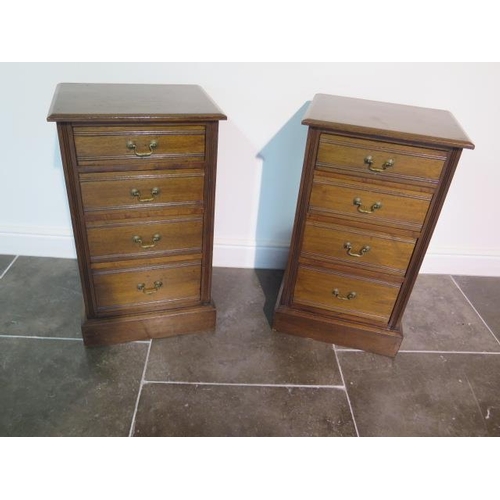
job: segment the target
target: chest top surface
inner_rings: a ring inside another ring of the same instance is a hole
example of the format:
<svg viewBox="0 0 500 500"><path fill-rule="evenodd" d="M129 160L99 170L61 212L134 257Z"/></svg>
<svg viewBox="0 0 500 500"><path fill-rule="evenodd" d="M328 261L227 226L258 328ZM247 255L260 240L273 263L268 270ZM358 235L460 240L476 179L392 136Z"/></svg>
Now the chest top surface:
<svg viewBox="0 0 500 500"><path fill-rule="evenodd" d="M74 122L91 121L95 122L124 121L214 121L223 120L227 118L203 89L197 85L120 84L64 83L60 83L56 88L47 120L57 122Z"/></svg>
<svg viewBox="0 0 500 500"><path fill-rule="evenodd" d="M302 123L309 126L329 129L335 131L376 136L446 146L474 149L474 145L451 113L445 110L426 108L323 94L316 94L307 111Z"/></svg>

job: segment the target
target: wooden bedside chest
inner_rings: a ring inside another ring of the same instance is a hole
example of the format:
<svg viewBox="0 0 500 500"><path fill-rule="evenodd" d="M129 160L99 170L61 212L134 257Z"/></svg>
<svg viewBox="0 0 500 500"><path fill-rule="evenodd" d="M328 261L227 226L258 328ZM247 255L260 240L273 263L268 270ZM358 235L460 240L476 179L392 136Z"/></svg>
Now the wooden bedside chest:
<svg viewBox="0 0 500 500"><path fill-rule="evenodd" d="M273 326L275 330L395 357L403 338L402 317L463 148L475 148L451 114L445 111L319 94L314 97L302 123L309 126L304 164L288 263L275 311Z"/></svg>
<svg viewBox="0 0 500 500"><path fill-rule="evenodd" d="M211 299L212 258L218 122L227 118L200 86L191 85L74 84L65 83L57 86L47 120L56 122L67 189L85 306L82 334L86 345L106 344L174 335L215 328L216 311Z"/></svg>

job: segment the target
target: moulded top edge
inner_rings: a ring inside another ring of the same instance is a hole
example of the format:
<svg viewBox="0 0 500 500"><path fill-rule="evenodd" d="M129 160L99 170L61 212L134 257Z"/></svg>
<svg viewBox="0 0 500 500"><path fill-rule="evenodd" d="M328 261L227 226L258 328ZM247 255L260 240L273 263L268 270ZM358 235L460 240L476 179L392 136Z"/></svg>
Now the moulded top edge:
<svg viewBox="0 0 500 500"><path fill-rule="evenodd" d="M76 121L123 121L127 120L144 121L209 121L226 120L226 116L200 85L115 84L100 84L62 83L57 85L47 119L49 121L63 122Z"/></svg>
<svg viewBox="0 0 500 500"><path fill-rule="evenodd" d="M317 94L306 112L302 124L342 132L355 133L451 147L474 149L474 145L450 111L405 105L323 94Z"/></svg>

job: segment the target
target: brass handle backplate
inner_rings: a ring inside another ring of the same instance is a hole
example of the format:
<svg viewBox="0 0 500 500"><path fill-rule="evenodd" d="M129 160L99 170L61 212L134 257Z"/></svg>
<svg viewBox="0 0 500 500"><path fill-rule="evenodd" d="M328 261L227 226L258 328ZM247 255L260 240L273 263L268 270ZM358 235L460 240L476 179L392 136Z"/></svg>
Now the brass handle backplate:
<svg viewBox="0 0 500 500"><path fill-rule="evenodd" d="M127 145L127 148L133 150L135 155L139 157L146 157L151 156L154 150L158 146L158 142L154 140L152 140L149 144L149 152L141 153L137 152L137 148L135 143L129 140L126 145Z"/></svg>
<svg viewBox="0 0 500 500"><path fill-rule="evenodd" d="M356 292L352 291L347 294L346 296L342 296L340 293L339 289L335 288L332 292L332 293L337 299L342 300L350 300L355 299L357 295Z"/></svg>
<svg viewBox="0 0 500 500"><path fill-rule="evenodd" d="M373 164L373 157L370 155L366 157L365 156L364 163L368 165L368 169L373 172L383 172L388 168L393 166L395 162L393 159L389 159L384 162L380 168L378 167L374 167Z"/></svg>
<svg viewBox="0 0 500 500"><path fill-rule="evenodd" d="M145 294L150 295L157 292L162 286L163 285L162 281L155 281L154 283L154 287L150 288L146 288L145 284L143 283L137 284L137 289Z"/></svg>
<svg viewBox="0 0 500 500"><path fill-rule="evenodd" d="M154 234L152 238L152 242L148 244L144 244L141 236L137 235L132 238L133 242L138 244L142 247L140 248L146 249L155 247L156 243L161 240L161 235L159 234Z"/></svg>
<svg viewBox="0 0 500 500"><path fill-rule="evenodd" d="M156 187L151 189L151 196L147 198L143 198L142 199L140 190L135 188L130 191L131 196L136 197L139 202L141 203L154 201L155 197L159 195L160 193L160 189Z"/></svg>
<svg viewBox="0 0 500 500"><path fill-rule="evenodd" d="M359 253L355 253L351 251L352 249L352 245L349 241L344 243L344 247L347 251L348 256L357 257L361 257L371 249L370 245L365 245L360 249Z"/></svg>
<svg viewBox="0 0 500 500"><path fill-rule="evenodd" d="M382 203L381 202L377 202L372 205L370 209L363 208L362 202L360 198L358 197L353 199L353 204L358 207L357 208L358 212L363 213L372 213L376 210L381 208L382 207Z"/></svg>

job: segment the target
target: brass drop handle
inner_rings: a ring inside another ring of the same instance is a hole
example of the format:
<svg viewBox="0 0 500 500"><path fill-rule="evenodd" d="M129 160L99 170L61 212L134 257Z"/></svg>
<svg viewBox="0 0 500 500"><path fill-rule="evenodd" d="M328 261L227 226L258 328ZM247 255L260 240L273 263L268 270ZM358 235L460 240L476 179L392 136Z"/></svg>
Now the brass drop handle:
<svg viewBox="0 0 500 500"><path fill-rule="evenodd" d="M130 191L131 196L136 197L137 197L137 200L141 203L154 201L155 197L159 195L160 193L160 189L156 187L151 189L151 197L147 198L143 198L142 199L140 190L135 188Z"/></svg>
<svg viewBox="0 0 500 500"><path fill-rule="evenodd" d="M126 145L128 149L133 150L135 155L139 157L147 157L152 155L154 149L158 147L158 142L154 140L152 140L149 144L149 152L141 153L137 152L137 148L135 143L134 142L129 140Z"/></svg>
<svg viewBox="0 0 500 500"><path fill-rule="evenodd" d="M146 249L155 247L156 243L161 240L161 235L159 234L154 234L152 238L152 242L149 244L144 244L142 238L142 237L137 235L132 238L133 242L138 244L142 247L140 248Z"/></svg>
<svg viewBox="0 0 500 500"><path fill-rule="evenodd" d="M376 210L381 208L382 207L382 203L381 202L377 202L372 205L370 209L363 208L362 202L360 198L356 197L355 199L354 197L353 204L358 207L357 208L358 212L363 213L368 213L366 214L372 213Z"/></svg>
<svg viewBox="0 0 500 500"><path fill-rule="evenodd" d="M164 284L160 281L155 281L154 283L154 287L150 288L146 288L145 284L143 283L137 284L137 289L147 295L150 295L157 292L162 286Z"/></svg>
<svg viewBox="0 0 500 500"><path fill-rule="evenodd" d="M363 246L360 250L359 253L355 253L350 250L352 250L352 246L350 242L345 242L343 247L347 250L347 254L350 256L355 257L361 257L371 249L372 248L368 245Z"/></svg>
<svg viewBox="0 0 500 500"><path fill-rule="evenodd" d="M384 162L380 168L372 166L373 164L373 157L370 155L366 157L365 156L364 163L368 165L368 169L371 171L376 172L383 172L388 168L393 166L395 162L393 159L389 159Z"/></svg>
<svg viewBox="0 0 500 500"><path fill-rule="evenodd" d="M342 300L351 300L355 299L357 295L356 292L352 291L347 294L346 296L342 296L340 293L339 289L335 288L332 292L332 293L337 299Z"/></svg>

